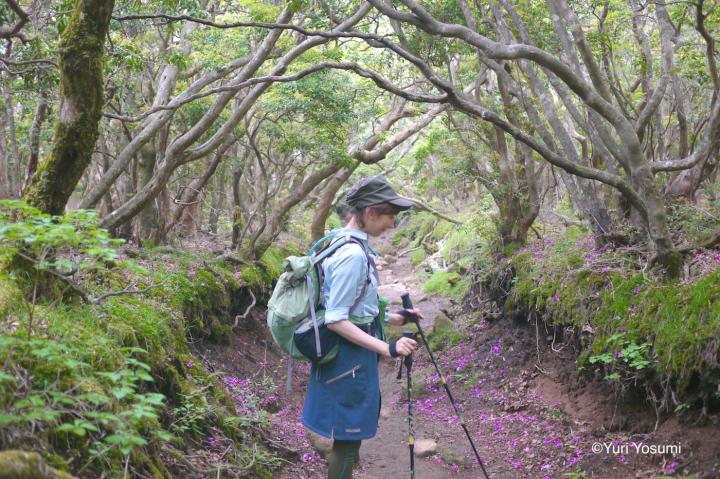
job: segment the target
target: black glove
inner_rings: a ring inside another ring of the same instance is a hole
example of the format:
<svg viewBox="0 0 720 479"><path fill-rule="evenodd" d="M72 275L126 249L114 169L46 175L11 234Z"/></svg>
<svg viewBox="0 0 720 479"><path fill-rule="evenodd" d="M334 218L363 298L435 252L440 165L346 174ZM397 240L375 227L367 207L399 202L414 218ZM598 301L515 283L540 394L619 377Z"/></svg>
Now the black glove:
<svg viewBox="0 0 720 479"><path fill-rule="evenodd" d="M397 346L397 341L392 341L394 342L389 343L389 352L391 357L393 358L397 358L399 355L396 348Z"/></svg>

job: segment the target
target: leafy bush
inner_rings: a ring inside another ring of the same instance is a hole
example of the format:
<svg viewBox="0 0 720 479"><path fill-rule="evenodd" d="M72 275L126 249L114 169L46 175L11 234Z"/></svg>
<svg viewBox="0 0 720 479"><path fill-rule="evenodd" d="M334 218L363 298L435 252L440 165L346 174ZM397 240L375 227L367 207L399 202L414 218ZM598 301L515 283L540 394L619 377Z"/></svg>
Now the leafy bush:
<svg viewBox="0 0 720 479"><path fill-rule="evenodd" d="M10 433L9 426L32 427L36 434L46 432L76 443L79 451L86 449L89 455L82 459L106 461L116 453L126 457L136 447L149 444L144 436L149 425L156 439L166 441L172 437L159 426L159 414L166 397L162 394L144 391L146 383L154 382L147 364L130 355L148 353L140 348L123 348L124 366L98 371L93 368L91 355L95 352L81 345L41 338L27 339L3 335L0 339L0 361L4 364L14 364L15 374L0 373L0 427Z"/></svg>
<svg viewBox="0 0 720 479"><path fill-rule="evenodd" d="M635 379L637 372L646 369L651 366L651 362L647 356L651 344L646 342L639 344L628 338L625 332L618 332L604 339L602 347L608 351L602 354L590 356L588 360L590 364L594 364L599 363L604 365L609 372L605 379L611 380L624 378L629 379Z"/></svg>
<svg viewBox="0 0 720 479"><path fill-rule="evenodd" d="M97 267L104 261L110 261L117 258L116 246L124 242L118 239L111 239L107 231L100 229L96 226L98 218L94 211L84 210L76 210L64 216L50 216L22 202L13 200L0 200L0 260L4 265L19 255L27 261L31 261L37 270L52 270L60 274L66 275L81 269Z"/></svg>

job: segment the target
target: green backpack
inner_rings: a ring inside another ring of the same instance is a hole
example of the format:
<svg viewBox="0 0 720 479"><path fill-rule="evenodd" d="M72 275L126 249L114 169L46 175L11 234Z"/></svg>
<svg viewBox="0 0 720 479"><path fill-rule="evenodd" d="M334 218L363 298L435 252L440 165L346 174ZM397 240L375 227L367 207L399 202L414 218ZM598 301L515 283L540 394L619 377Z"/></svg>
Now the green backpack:
<svg viewBox="0 0 720 479"><path fill-rule="evenodd" d="M367 256L369 254L363 242L349 235L338 238L321 250L314 252L317 246L336 235L329 235L316 243L311 249L307 256L291 256L285 259L282 266L283 271L279 278L268 303L267 324L275 343L284 351L289 354L288 389L290 388L290 378L293 359L307 360L317 364L326 364L336 357L339 347L337 335L324 327L324 308L322 308L322 289L324 276L322 266L322 262L347 243L354 243L360 245ZM368 256L368 276L360 294L349 310L353 311L366 295L371 273L370 260ZM297 338L304 338L304 343L310 343L310 347L298 348Z"/></svg>

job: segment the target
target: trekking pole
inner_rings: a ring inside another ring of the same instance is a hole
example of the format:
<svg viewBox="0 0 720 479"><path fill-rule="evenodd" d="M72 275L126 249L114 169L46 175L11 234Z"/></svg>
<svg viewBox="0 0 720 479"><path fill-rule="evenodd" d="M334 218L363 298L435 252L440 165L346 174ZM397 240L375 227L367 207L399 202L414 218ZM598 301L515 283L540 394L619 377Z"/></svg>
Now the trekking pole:
<svg viewBox="0 0 720 479"><path fill-rule="evenodd" d="M411 376L413 360L412 354L404 357L400 364L397 379L401 379L402 375L402 367L404 363L406 369L407 385L408 416L409 436L408 442L410 457L410 478L414 479L415 475L414 454L414 420L412 404L412 397L413 393ZM404 331L403 336L415 340L416 336L416 333L409 331Z"/></svg>
<svg viewBox="0 0 720 479"><path fill-rule="evenodd" d="M415 323L422 340L429 354L431 360L440 378L442 384L453 407L459 423L464 431L469 441L476 458L486 479L490 479L485 469L478 452L467 427L459 411L453 396L450 390L445 377L440 368L433 354L420 323L419 318L415 315L411 315L409 320ZM407 310L413 309L413 305L408 292L401 295L403 308Z"/></svg>

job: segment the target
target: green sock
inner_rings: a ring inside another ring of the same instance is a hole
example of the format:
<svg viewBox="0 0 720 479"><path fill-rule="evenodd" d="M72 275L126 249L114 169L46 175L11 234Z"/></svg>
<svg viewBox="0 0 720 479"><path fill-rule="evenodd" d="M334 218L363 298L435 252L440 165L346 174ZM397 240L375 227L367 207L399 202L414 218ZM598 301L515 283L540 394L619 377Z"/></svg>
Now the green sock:
<svg viewBox="0 0 720 479"><path fill-rule="evenodd" d="M329 457L328 472L328 479L352 479L352 471L359 458L359 452L361 441L351 441L335 440Z"/></svg>

